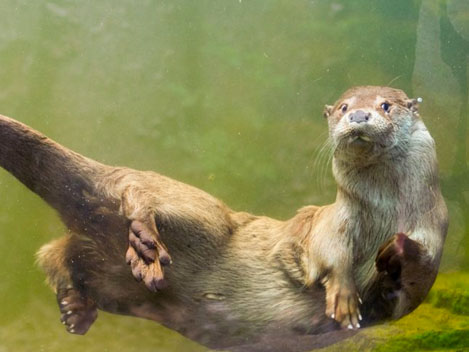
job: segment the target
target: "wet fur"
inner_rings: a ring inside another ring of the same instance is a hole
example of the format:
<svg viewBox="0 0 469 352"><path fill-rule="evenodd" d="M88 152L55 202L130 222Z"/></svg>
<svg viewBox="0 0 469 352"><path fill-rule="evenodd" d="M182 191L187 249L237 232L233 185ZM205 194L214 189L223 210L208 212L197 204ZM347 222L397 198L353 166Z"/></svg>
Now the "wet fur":
<svg viewBox="0 0 469 352"><path fill-rule="evenodd" d="M57 290L70 285L83 296L92 300L98 309L155 320L207 346L220 348L254 342L267 336L293 336L307 333L316 334L339 328L335 321L325 316L325 291L321 282L335 264L344 262L352 263L350 274L364 302L361 308L365 324L402 316L416 307L428 292L436 275L447 225L446 208L439 191L436 160L433 141L417 116L412 135L417 136L406 147L405 158L385 160L374 166L359 168L335 157L333 167L338 186L337 202L323 207L312 206L301 209L294 218L284 222L234 211L205 192L155 173L106 166L72 152L24 125L6 117L0 117L0 164L57 210L69 230L66 236L41 248L37 257L52 287ZM141 283L136 282L125 260L131 216L124 215L124 207L136 210L143 208L154 216L163 242L168 249L174 263L164 269L168 287L156 293L151 292ZM380 247L393 241L394 233L408 232L416 244L413 257L403 260L402 273L396 281L385 271L377 272L374 260ZM386 91L395 99L401 99L404 110L407 97L399 91ZM354 97L363 87L347 93ZM386 88L371 87L379 92Z"/></svg>

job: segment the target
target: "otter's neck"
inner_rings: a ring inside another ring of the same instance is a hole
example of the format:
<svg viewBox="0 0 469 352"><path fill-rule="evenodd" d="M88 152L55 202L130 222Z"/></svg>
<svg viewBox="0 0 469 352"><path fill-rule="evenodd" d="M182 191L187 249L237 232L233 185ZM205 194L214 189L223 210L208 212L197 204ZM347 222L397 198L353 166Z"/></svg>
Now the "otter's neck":
<svg viewBox="0 0 469 352"><path fill-rule="evenodd" d="M399 198L400 189L406 181L406 177L402 170L405 168L405 162L401 160L390 163L385 162L361 167L357 167L352 163L333 158L333 172L337 185L337 191L336 204L347 207L350 206L357 206L371 208L374 210L378 210L384 207L395 206Z"/></svg>

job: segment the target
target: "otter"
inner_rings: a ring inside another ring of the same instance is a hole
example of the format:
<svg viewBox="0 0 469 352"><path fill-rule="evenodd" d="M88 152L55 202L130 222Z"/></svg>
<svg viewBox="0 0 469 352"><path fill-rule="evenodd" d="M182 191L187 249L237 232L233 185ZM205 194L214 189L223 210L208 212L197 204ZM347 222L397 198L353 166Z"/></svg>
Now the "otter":
<svg viewBox="0 0 469 352"><path fill-rule="evenodd" d="M333 106L326 106L324 113L329 125L329 137L333 150L333 174L337 183L337 199L332 205L302 207L293 218L283 221L232 210L219 200L198 189L153 172L104 165L73 152L25 125L7 117L0 116L0 164L57 211L67 228L67 234L42 247L38 253L38 261L56 295L63 322L70 333L85 334L96 318L98 310L151 319L211 348L225 348L260 341L267 336L318 334L347 328L355 329L388 319L396 319L412 311L424 300L436 277L448 224L447 210L439 188L438 169L434 142L418 113L418 101L407 97L403 91L387 87L363 86L347 90Z"/></svg>

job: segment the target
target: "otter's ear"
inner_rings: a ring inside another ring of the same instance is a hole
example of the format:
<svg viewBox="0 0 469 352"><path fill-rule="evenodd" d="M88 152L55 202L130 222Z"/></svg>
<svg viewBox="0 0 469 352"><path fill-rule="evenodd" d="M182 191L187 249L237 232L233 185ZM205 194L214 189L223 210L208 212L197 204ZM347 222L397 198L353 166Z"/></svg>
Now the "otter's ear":
<svg viewBox="0 0 469 352"><path fill-rule="evenodd" d="M328 118L332 113L333 109L333 106L329 105L325 105L323 113L324 118Z"/></svg>
<svg viewBox="0 0 469 352"><path fill-rule="evenodd" d="M417 97L419 98L409 99L406 102L407 108L413 112L417 113L418 112L419 104L423 102L423 100L421 97Z"/></svg>

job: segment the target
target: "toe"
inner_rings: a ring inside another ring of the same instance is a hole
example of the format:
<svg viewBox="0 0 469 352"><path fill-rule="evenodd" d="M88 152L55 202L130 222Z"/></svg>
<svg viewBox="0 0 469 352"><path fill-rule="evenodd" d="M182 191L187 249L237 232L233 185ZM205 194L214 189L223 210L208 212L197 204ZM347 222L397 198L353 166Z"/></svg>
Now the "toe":
<svg viewBox="0 0 469 352"><path fill-rule="evenodd" d="M150 264L143 280L144 280L145 284L151 291L155 292L162 289L166 287L166 282L164 279L164 274L163 269L158 261L154 261L156 262Z"/></svg>
<svg viewBox="0 0 469 352"><path fill-rule="evenodd" d="M143 243L141 239L135 235L132 231L129 231L129 242L130 246L134 249L138 256L145 260L146 263L149 263L155 261L157 255L156 250L154 245L150 246L146 243Z"/></svg>
<svg viewBox="0 0 469 352"><path fill-rule="evenodd" d="M162 249L160 249L158 254L159 256L159 261L161 264L166 266L167 265L171 264L172 261L170 256L169 255L166 250Z"/></svg>

